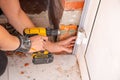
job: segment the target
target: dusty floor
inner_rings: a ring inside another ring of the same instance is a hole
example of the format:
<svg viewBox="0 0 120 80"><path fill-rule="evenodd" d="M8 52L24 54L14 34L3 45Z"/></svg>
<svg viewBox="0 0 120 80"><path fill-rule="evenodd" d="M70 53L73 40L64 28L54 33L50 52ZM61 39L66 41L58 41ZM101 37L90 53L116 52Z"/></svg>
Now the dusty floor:
<svg viewBox="0 0 120 80"><path fill-rule="evenodd" d="M22 58L15 55L16 56L9 57L9 62L6 72L1 78L0 76L0 80L81 80L80 77L79 69L78 66L76 58L74 55L54 55L54 61L52 63L48 64L34 65L31 60L32 60L30 55L29 55L26 57L22 57Z"/></svg>

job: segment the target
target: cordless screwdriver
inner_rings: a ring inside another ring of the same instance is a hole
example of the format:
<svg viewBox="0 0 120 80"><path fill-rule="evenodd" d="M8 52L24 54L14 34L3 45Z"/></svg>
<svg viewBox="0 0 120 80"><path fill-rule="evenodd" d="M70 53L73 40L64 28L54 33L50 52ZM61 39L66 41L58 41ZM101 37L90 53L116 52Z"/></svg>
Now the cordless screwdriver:
<svg viewBox="0 0 120 80"><path fill-rule="evenodd" d="M56 36L60 34L59 30L50 28L39 27L35 27L33 28L28 28L24 29L24 35L28 37L35 36L35 35L46 36ZM53 54L45 50L46 51L42 51L34 52L32 55L33 60L31 61L35 64L44 64L53 62L54 56L53 58Z"/></svg>

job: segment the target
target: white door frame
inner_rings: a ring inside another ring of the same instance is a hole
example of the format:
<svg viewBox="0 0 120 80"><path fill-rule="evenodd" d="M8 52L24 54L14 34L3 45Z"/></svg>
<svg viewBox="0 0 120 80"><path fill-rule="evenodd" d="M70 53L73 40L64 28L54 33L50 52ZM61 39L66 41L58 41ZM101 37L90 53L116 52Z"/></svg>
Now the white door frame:
<svg viewBox="0 0 120 80"><path fill-rule="evenodd" d="M77 57L80 70L81 74L81 79L84 80L91 80L90 78L89 71L87 66L86 55L87 48L89 41L91 32L95 22L97 14L101 0L85 0L85 2L83 10L81 17L81 18L78 30L78 34L74 49L73 54L75 54Z"/></svg>

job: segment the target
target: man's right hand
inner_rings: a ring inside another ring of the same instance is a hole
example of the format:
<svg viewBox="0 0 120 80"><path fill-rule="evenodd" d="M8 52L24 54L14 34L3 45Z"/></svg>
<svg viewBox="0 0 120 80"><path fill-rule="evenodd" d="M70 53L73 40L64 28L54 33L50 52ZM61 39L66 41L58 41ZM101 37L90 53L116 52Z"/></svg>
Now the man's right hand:
<svg viewBox="0 0 120 80"><path fill-rule="evenodd" d="M39 35L31 37L30 36L31 44L31 48L29 52L31 53L34 52L42 50L44 50L44 46L46 45L44 45L47 40L48 42L48 37L44 37Z"/></svg>

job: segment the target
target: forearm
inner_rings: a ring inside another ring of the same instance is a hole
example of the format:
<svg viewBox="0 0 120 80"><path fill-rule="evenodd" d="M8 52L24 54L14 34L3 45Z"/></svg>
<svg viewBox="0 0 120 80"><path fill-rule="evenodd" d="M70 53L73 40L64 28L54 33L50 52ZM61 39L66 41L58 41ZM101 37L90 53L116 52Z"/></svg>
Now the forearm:
<svg viewBox="0 0 120 80"><path fill-rule="evenodd" d="M25 11L20 10L18 14L12 18L8 17L9 22L13 27L14 25L14 28L22 34L23 34L23 30L26 28L34 27L34 25L28 17L24 12Z"/></svg>
<svg viewBox="0 0 120 80"><path fill-rule="evenodd" d="M21 8L19 2L19 0L0 0L0 6L2 10L7 17L9 22L16 30L22 34L24 29L30 27L34 27L34 25L28 17Z"/></svg>
<svg viewBox="0 0 120 80"><path fill-rule="evenodd" d="M20 44L19 39L17 37L10 35L1 25L0 27L0 50L8 51L12 51L17 49Z"/></svg>

